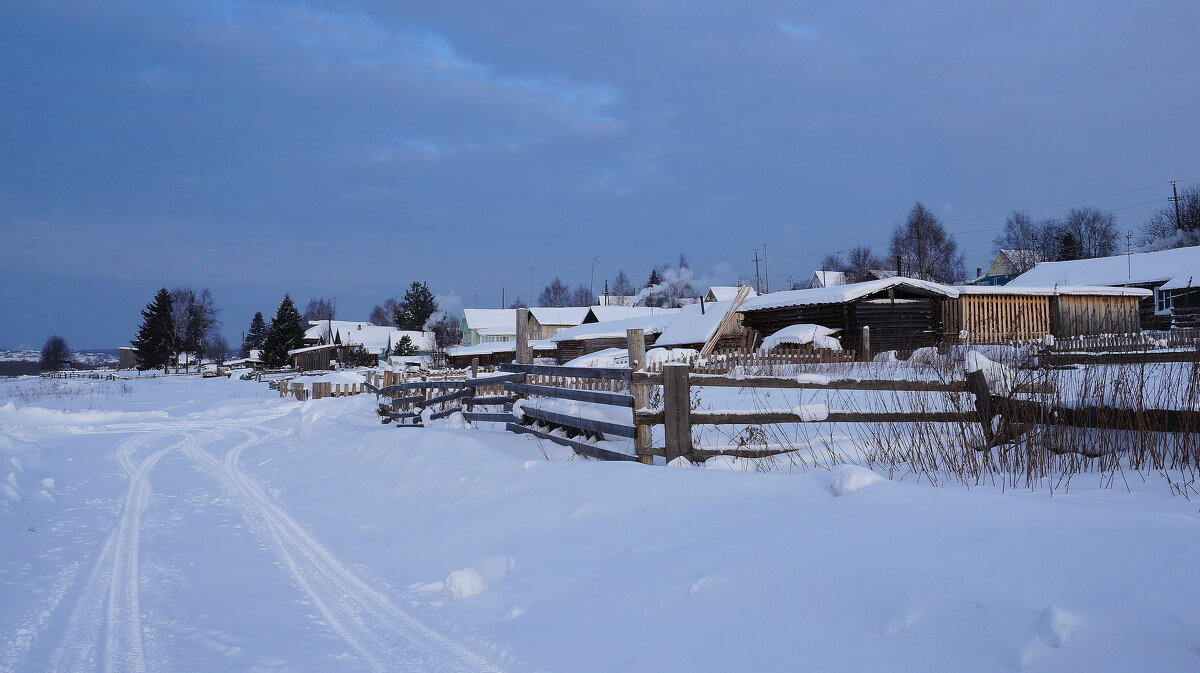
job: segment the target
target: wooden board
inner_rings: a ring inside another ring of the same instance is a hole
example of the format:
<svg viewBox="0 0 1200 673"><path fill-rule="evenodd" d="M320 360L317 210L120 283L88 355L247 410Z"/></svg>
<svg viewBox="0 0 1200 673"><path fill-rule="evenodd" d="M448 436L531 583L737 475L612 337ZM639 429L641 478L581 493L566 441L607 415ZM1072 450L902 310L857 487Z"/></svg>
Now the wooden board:
<svg viewBox="0 0 1200 673"><path fill-rule="evenodd" d="M630 438L635 437L635 428L631 425L625 425L556 413L534 408L523 407L522 411L527 417L581 430Z"/></svg>
<svg viewBox="0 0 1200 673"><path fill-rule="evenodd" d="M724 375L700 374L692 374L689 378L691 386L755 388L802 389L900 391L963 392L968 390L964 381L909 381L885 379L881 380L831 380L826 384L799 381L796 377L779 377L763 376L731 377ZM633 382L644 385L662 385L662 375L657 373L636 373Z"/></svg>
<svg viewBox="0 0 1200 673"><path fill-rule="evenodd" d="M624 368L606 368L572 367L541 365L504 364L499 366L500 371L548 376L578 378L616 380L629 381L631 377L631 370Z"/></svg>
<svg viewBox="0 0 1200 673"><path fill-rule="evenodd" d="M504 412L489 413L479 412L463 412L464 419L470 422L493 422L514 423L519 420L512 413Z"/></svg>
<svg viewBox="0 0 1200 673"><path fill-rule="evenodd" d="M578 454L602 460L615 461L637 461L634 456L615 452L588 444L548 434L533 428L510 422L506 427L507 431L519 434L528 434L571 448Z"/></svg>
<svg viewBox="0 0 1200 673"><path fill-rule="evenodd" d="M970 412L846 412L831 411L823 420L805 420L797 414L787 411L775 411L746 414L691 412L690 417L691 425L755 425L779 423L960 423L975 422L975 415ZM663 411L655 412L640 412L635 415L636 422L640 424L661 424L665 421Z"/></svg>
<svg viewBox="0 0 1200 673"><path fill-rule="evenodd" d="M633 395L597 391L581 390L570 388L514 383L505 383L505 390L517 394L538 396L572 400L605 405L633 408Z"/></svg>
<svg viewBox="0 0 1200 673"><path fill-rule="evenodd" d="M420 401L416 402L416 405L421 408L425 408L432 405L471 396L475 394L475 389L472 387Z"/></svg>

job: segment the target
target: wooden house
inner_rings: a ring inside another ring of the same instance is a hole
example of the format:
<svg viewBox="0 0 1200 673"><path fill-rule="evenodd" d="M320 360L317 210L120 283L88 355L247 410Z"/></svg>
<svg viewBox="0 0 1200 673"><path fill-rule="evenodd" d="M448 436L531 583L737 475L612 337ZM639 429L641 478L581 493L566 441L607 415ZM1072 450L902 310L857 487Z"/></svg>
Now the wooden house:
<svg viewBox="0 0 1200 673"><path fill-rule="evenodd" d="M897 276L891 278L832 287L785 291L763 295L747 300L741 308L743 326L749 331L749 339L755 347L765 337L791 325L810 324L841 330L842 345L848 350L861 351L862 327L870 327L870 351L875 352L888 350L909 351L922 346L933 346L941 341L943 333L942 310L944 301L959 296L954 288L931 282Z"/></svg>
<svg viewBox="0 0 1200 673"><path fill-rule="evenodd" d="M446 354L451 367L461 369L470 367L473 360L478 359L479 365L489 367L513 362L515 358L516 341L511 341L505 342L487 342L470 346L460 346L447 349ZM556 361L557 349L555 344L547 340L531 340L530 345L532 349L535 362L550 363Z"/></svg>
<svg viewBox="0 0 1200 673"><path fill-rule="evenodd" d="M589 312L590 307L534 307L529 309L532 320L531 340L549 339L562 330L581 325ZM515 334L515 317L514 315L513 328Z"/></svg>
<svg viewBox="0 0 1200 673"><path fill-rule="evenodd" d="M512 341L516 341L516 309L464 309L460 327L463 334L463 346L470 346L482 343L496 343Z"/></svg>
<svg viewBox="0 0 1200 673"><path fill-rule="evenodd" d="M971 284L986 286L1004 286L1011 280L1043 261L1041 254L1033 250L1000 250L986 272L978 269L977 278Z"/></svg>
<svg viewBox="0 0 1200 673"><path fill-rule="evenodd" d="M740 310L747 303L762 296L751 298L752 288L743 285L733 299L716 302L701 302L684 306L654 344L661 347L694 349L705 355L715 350L742 350L748 346L740 317Z"/></svg>
<svg viewBox="0 0 1200 673"><path fill-rule="evenodd" d="M1141 329L1162 329L1195 327L1196 314L1200 314L1200 245L1166 250L1090 259L1055 262L1043 262L1009 282L1006 287L1030 287L1097 286L1141 288L1152 292L1140 298L1139 315Z"/></svg>
<svg viewBox="0 0 1200 673"><path fill-rule="evenodd" d="M644 341L648 347L655 345L659 336L673 321L680 309L654 309L654 312L628 318L589 323L558 332L550 341L556 345L556 360L559 365L579 357L611 348L628 349L627 329L642 329L644 333Z"/></svg>

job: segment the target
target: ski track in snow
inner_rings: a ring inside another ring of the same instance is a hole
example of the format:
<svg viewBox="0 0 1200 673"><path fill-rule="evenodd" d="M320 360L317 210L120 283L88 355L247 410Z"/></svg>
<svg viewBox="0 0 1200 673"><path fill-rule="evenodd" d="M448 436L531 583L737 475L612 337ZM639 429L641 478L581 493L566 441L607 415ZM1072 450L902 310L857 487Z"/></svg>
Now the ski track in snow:
<svg viewBox="0 0 1200 673"><path fill-rule="evenodd" d="M263 437L247 430L239 430L252 437L228 451L222 463L193 442L184 451L225 485L252 526L274 551L301 590L308 596L330 629L340 637L375 671L383 673L399 670L418 672L449 671L459 673L498 672L502 669L468 647L445 636L400 608L381 590L361 579L297 522L253 477L241 470L240 453L247 447L264 441ZM283 434L267 430L268 435Z"/></svg>
<svg viewBox="0 0 1200 673"><path fill-rule="evenodd" d="M129 480L118 523L106 539L72 612L62 639L52 656L48 670L53 673L97 670L142 673L146 672L139 595L139 557L142 514L151 500L152 492L149 477L155 465L170 451L188 442L187 437L165 448L157 450L139 464L134 461L137 450L164 438L181 433L175 430L164 430L127 439L118 445L116 455Z"/></svg>

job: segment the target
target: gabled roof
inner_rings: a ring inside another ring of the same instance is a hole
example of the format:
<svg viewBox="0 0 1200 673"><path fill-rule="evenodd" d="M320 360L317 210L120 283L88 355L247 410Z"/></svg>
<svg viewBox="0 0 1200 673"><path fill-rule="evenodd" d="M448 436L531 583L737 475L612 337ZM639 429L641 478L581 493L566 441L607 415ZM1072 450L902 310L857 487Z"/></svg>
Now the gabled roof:
<svg viewBox="0 0 1200 673"><path fill-rule="evenodd" d="M529 309L536 321L541 325L568 325L573 326L581 324L588 313L590 307L533 307ZM515 315L513 322L515 326Z"/></svg>
<svg viewBox="0 0 1200 673"><path fill-rule="evenodd" d="M646 306L627 306L611 305L609 306L598 306L590 307L587 316L583 319L583 324L616 320L660 314L674 314L679 310Z"/></svg>
<svg viewBox="0 0 1200 673"><path fill-rule="evenodd" d="M674 321L681 309L656 309L656 313L616 320L588 323L562 330L549 339L553 342L558 342L570 340L584 340L602 338L610 338L625 337L627 329L643 329L646 334L660 334Z"/></svg>
<svg viewBox="0 0 1200 673"><path fill-rule="evenodd" d="M710 301L724 301L734 299L737 295L742 286L711 286L705 298ZM749 297L757 296L758 293L752 289L749 289Z"/></svg>
<svg viewBox="0 0 1200 673"><path fill-rule="evenodd" d="M1200 246L1191 246L1160 251L1081 260L1041 263L1009 282L1008 287L1051 287L1059 285L1097 285L1112 286L1162 283L1162 289L1181 289L1191 287L1200 287Z"/></svg>
<svg viewBox="0 0 1200 673"><path fill-rule="evenodd" d="M928 281L898 276L891 278L837 286L830 288L817 288L776 292L749 299L739 309L744 312L802 305L844 303L893 288L905 288L927 296L940 296L951 298L959 296L956 288Z"/></svg>
<svg viewBox="0 0 1200 673"><path fill-rule="evenodd" d="M728 300L717 302L707 302L703 304L691 304L683 307L655 343L655 347L700 344L705 344L712 337L733 304L735 300ZM749 298L743 305L755 300Z"/></svg>
<svg viewBox="0 0 1200 673"><path fill-rule="evenodd" d="M809 288L821 288L844 285L846 284L846 274L841 271L819 270L814 272L813 276L809 283Z"/></svg>
<svg viewBox="0 0 1200 673"><path fill-rule="evenodd" d="M477 330L491 328L510 328L515 334L516 314L516 309L464 309L464 319L468 329Z"/></svg>

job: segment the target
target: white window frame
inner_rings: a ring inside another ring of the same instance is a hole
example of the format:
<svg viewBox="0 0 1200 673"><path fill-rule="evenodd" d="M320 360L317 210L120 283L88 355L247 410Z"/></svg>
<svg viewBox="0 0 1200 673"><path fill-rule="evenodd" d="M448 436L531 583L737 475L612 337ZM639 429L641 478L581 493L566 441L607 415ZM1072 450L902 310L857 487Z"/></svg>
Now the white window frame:
<svg viewBox="0 0 1200 673"><path fill-rule="evenodd" d="M1155 310L1155 315L1171 315L1173 306L1173 290L1162 290L1158 287L1154 288Z"/></svg>

